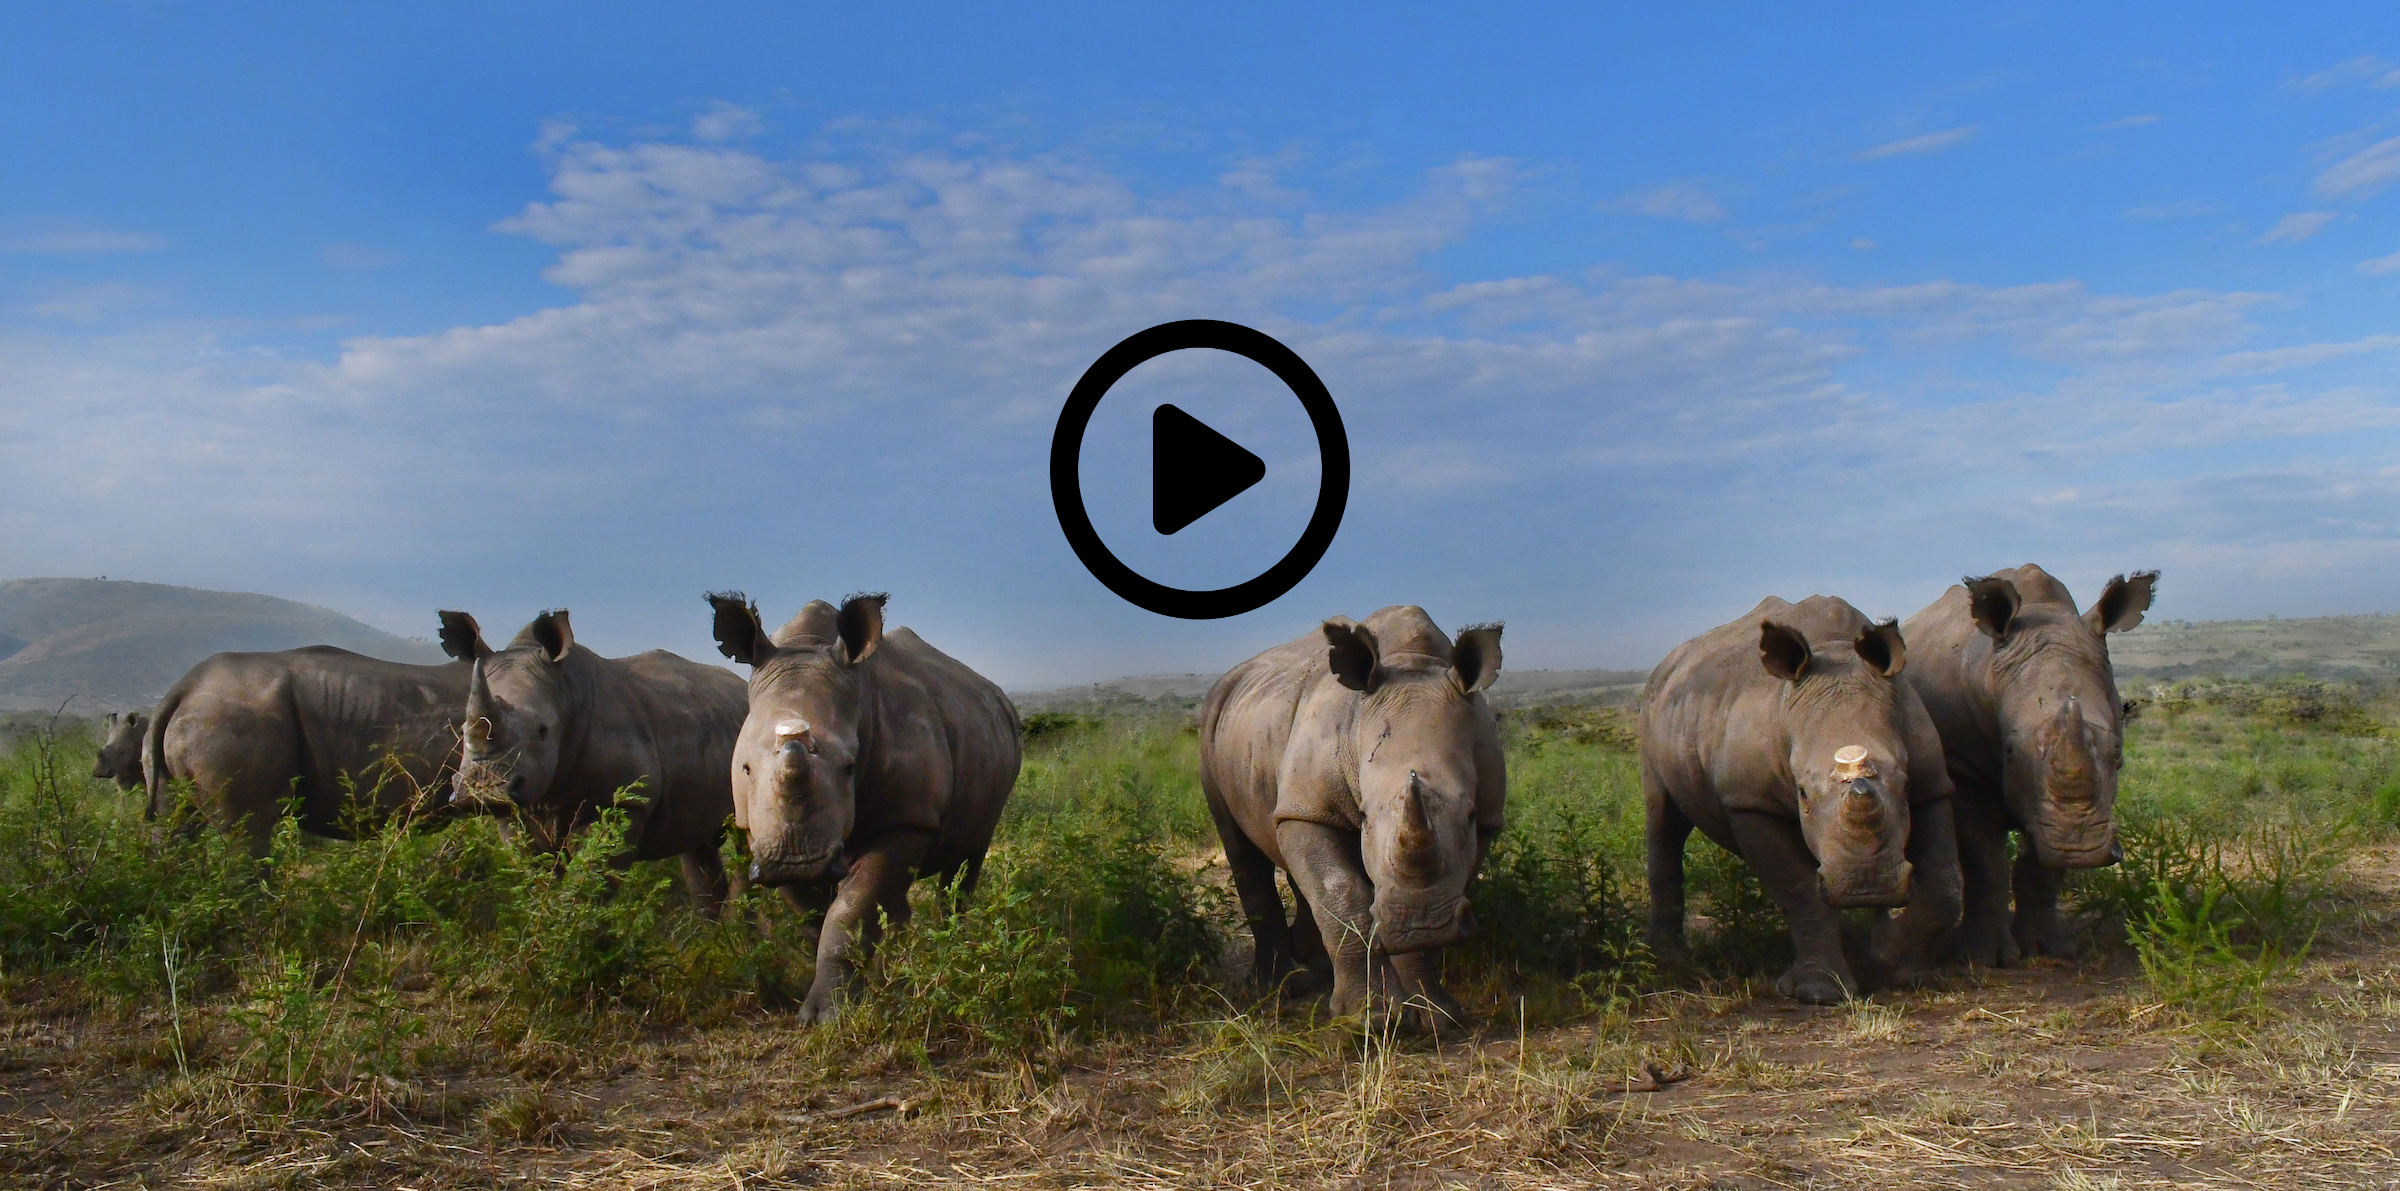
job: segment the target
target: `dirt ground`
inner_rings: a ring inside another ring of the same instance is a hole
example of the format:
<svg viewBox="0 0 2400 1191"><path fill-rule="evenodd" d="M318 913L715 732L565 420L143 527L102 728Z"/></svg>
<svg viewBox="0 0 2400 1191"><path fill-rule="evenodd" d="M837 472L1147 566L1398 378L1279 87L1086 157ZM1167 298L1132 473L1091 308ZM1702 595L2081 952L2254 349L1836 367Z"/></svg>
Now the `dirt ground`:
<svg viewBox="0 0 2400 1191"><path fill-rule="evenodd" d="M2400 1187L2400 897L2400 863L2385 852L2356 870L2367 887L2260 1021L2199 1024L2151 1000L2130 956L1949 977L1937 986L1838 1008L1804 1007L1769 996L1654 994L1617 1018L1519 1030L1506 1008L1489 1011L1479 1036L1385 1044L1339 1030L1237 1013L1160 1038L1078 1049L1054 1072L968 1056L934 1069L870 1055L827 1080L822 1057L780 1017L600 1047L516 1055L506 1068L385 1085L337 1119L281 1125L162 1092L176 1074L154 1024L107 1022L39 1001L9 1005L0 1048L0 1184L12 1187L515 1187L729 1188L930 1186L1655 1187Z"/></svg>

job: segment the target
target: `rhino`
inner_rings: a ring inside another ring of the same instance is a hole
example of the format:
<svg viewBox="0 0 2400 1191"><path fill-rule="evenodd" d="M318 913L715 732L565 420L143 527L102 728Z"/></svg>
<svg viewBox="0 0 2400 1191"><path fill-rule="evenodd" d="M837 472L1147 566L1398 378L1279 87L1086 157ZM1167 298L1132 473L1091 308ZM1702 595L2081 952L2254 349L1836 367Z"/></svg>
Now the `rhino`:
<svg viewBox="0 0 2400 1191"><path fill-rule="evenodd" d="M1338 1015L1405 1005L1422 1025L1463 1020L1461 1008L1441 983L1440 949L1473 937L1476 922L1465 892L1505 822L1506 770L1494 715L1482 696L1501 671L1500 624L1475 625L1447 637L1420 606L1393 606L1358 621L1335 615L1313 631L1237 665L1213 685L1199 711L1201 781L1254 942L1253 980L1270 989L1304 969L1332 979L1331 1008ZM1274 879L1281 868L1297 903L1289 923Z"/></svg>
<svg viewBox="0 0 2400 1191"><path fill-rule="evenodd" d="M92 776L97 779L112 779L121 791L130 791L145 786L142 759L143 735L150 719L139 712L121 714L112 712L105 719L105 736L96 756Z"/></svg>
<svg viewBox="0 0 2400 1191"><path fill-rule="evenodd" d="M1796 961L1775 983L1779 993L1809 1003L1841 1003L1865 989L1845 947L1841 909L1904 907L1880 921L1863 965L1877 978L1916 979L1932 966L1936 944L1959 921L1962 895L1947 776L1939 734L1913 689L1899 679L1909 654L1895 621L1872 622L1839 597L1813 596L1796 604L1770 596L1743 617L1680 645L1646 682L1638 718L1640 774L1645 796L1651 947L1660 954L1679 953L1685 942L1684 847L1694 827L1748 863L1785 915L1795 943Z"/></svg>
<svg viewBox="0 0 2400 1191"><path fill-rule="evenodd" d="M897 928L909 920L908 889L920 875L942 882L953 900L970 895L1021 765L1022 721L1001 688L902 627L884 631L885 593L852 595L839 607L813 600L780 629L769 635L754 604L739 592L709 593L715 638L726 657L751 668L747 712L730 766L736 822L748 836L752 880L774 887L802 913L822 912L814 979L799 1014L805 1024L824 1022L835 1016L857 966L871 956L886 922Z"/></svg>
<svg viewBox="0 0 2400 1191"><path fill-rule="evenodd" d="M295 799L298 826L312 835L347 839L357 810L372 818L391 813L446 785L456 751L455 708L468 692L469 668L463 665L413 665L374 659L329 645L274 652L226 652L203 659L172 686L155 709L143 734L141 773L149 792L148 816L154 819L172 808L172 784L190 782L194 807L209 825L245 836L254 855L265 855L286 800Z"/></svg>
<svg viewBox="0 0 2400 1191"><path fill-rule="evenodd" d="M745 710L742 681L729 671L659 650L611 660L575 643L568 610L558 609L537 615L502 651L487 646L471 614L441 611L443 649L469 665L459 732L465 746L453 784L453 803L505 812L523 826L536 850L561 852L607 808L620 804L628 814L624 850L612 864L680 857L686 889L703 915L717 915L729 892L719 848L732 803L726 772ZM619 803L618 791L638 786L640 791Z"/></svg>
<svg viewBox="0 0 2400 1191"><path fill-rule="evenodd" d="M2008 966L2029 955L2073 956L2077 930L2059 911L2058 898L2065 870L2111 865L2122 857L2113 816L2118 777L2123 761L2123 711L2104 635L2137 627L2153 601L2157 571L2115 576L2090 610L2079 614L2067 587L2031 563L1953 586L1904 626L1919 661L1906 674L1940 732L1952 782L1967 909L1952 951L1971 965ZM2011 919L2012 882L2006 850L2011 831L2024 835L2013 873L2014 915Z"/></svg>

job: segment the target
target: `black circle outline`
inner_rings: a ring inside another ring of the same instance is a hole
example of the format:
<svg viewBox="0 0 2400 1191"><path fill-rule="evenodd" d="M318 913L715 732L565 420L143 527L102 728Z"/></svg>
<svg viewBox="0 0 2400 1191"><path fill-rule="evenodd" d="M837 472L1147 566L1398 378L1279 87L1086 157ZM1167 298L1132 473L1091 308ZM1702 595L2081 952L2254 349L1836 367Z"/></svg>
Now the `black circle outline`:
<svg viewBox="0 0 2400 1191"><path fill-rule="evenodd" d="M1108 350L1086 370L1071 391L1055 429L1050 458L1050 485L1060 527L1077 557L1094 577L1123 599L1154 613L1189 620L1221 619L1254 610L1283 595L1309 574L1331 545L1345 512L1350 478L1350 457L1346 431L1326 386L1303 359L1273 337L1242 324L1194 318L1161 324L1131 335ZM1080 449L1092 414L1109 389L1135 367L1168 352L1194 348L1216 349L1242 356L1268 369L1292 391L1310 417L1320 452L1320 488L1312 516L1293 548L1265 571L1242 583L1215 590L1182 589L1161 584L1134 571L1109 550L1094 528L1082 498L1079 475Z"/></svg>

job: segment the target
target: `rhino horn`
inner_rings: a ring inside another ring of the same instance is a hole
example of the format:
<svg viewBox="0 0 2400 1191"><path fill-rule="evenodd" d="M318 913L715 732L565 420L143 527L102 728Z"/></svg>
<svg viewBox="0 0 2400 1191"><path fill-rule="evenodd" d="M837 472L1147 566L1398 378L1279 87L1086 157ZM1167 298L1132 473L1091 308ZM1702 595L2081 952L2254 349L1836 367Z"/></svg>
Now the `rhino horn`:
<svg viewBox="0 0 2400 1191"><path fill-rule="evenodd" d="M1416 771L1411 770L1406 795L1404 799L1401 837L1404 842L1414 844L1430 842L1433 835L1433 827L1425 805L1421 782Z"/></svg>
<svg viewBox="0 0 2400 1191"><path fill-rule="evenodd" d="M2071 695L2063 700L2049 727L2047 755L2052 787L2061 798L2087 802L2094 797L2090 748L2078 699Z"/></svg>
<svg viewBox="0 0 2400 1191"><path fill-rule="evenodd" d="M492 727L493 702L483 660L479 658L472 663L466 713L466 732L469 737L480 740L490 738Z"/></svg>

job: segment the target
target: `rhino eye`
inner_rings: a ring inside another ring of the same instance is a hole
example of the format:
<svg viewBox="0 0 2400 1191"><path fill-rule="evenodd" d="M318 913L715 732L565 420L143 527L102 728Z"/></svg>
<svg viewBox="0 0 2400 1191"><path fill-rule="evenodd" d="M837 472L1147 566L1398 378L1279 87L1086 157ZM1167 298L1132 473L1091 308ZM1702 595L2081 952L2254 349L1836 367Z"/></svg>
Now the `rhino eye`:
<svg viewBox="0 0 2400 1191"><path fill-rule="evenodd" d="M743 773L748 774L752 773L752 768L750 764L744 763L741 767Z"/></svg>
<svg viewBox="0 0 2400 1191"><path fill-rule="evenodd" d="M546 739L549 729L547 724L537 725L535 732L535 739Z"/></svg>

